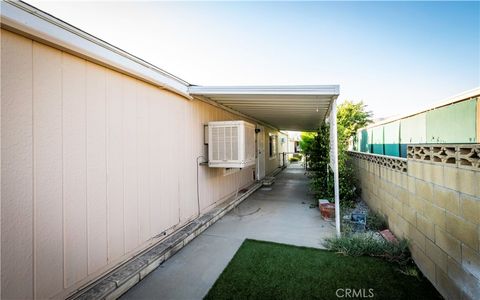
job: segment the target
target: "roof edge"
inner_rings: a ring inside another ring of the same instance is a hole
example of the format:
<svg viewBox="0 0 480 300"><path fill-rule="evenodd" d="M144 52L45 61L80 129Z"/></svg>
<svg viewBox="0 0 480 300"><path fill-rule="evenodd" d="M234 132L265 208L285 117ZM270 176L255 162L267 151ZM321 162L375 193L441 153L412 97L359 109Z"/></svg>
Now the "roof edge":
<svg viewBox="0 0 480 300"><path fill-rule="evenodd" d="M1 15L1 28L10 29L16 32L38 41L85 58L128 74L180 95L188 99L192 99L188 92L189 83L131 54L87 33L49 14L26 3L18 1L5 0L1 2L0 17Z"/></svg>
<svg viewBox="0 0 480 300"><path fill-rule="evenodd" d="M261 86L195 86L191 85L188 90L191 95L268 95L312 95L339 96L339 85L283 85Z"/></svg>
<svg viewBox="0 0 480 300"><path fill-rule="evenodd" d="M234 109L228 107L209 98L205 96L199 95L194 95L194 99L204 102L232 113L240 117L242 117L259 124L260 125L268 127L275 130L280 130L274 126L270 124L257 119L249 115L244 114Z"/></svg>

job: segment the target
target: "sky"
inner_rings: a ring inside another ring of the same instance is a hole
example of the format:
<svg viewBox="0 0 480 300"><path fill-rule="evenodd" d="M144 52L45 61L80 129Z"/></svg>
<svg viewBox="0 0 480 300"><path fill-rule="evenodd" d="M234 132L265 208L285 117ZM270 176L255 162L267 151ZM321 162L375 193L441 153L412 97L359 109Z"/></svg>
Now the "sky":
<svg viewBox="0 0 480 300"><path fill-rule="evenodd" d="M377 118L409 113L449 98L454 95L480 86L480 2L60 2L26 1L38 8L159 67L193 84L202 85L293 85L340 84L340 100L364 101Z"/></svg>

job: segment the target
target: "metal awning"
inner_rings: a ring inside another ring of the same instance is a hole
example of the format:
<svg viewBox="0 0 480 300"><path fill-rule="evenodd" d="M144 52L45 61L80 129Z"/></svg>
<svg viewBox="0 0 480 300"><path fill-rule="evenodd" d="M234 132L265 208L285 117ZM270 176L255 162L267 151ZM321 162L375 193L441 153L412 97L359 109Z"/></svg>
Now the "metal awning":
<svg viewBox="0 0 480 300"><path fill-rule="evenodd" d="M206 98L234 110L270 125L281 130L310 131L318 129L319 125L326 119L331 108L333 102L339 95L339 85L314 85L310 86L189 86L189 94L195 97Z"/></svg>
<svg viewBox="0 0 480 300"><path fill-rule="evenodd" d="M252 118L272 126L280 130L305 131L315 131L328 117L330 124L330 155L331 159L330 166L334 174L334 185L336 224L337 236L340 236L340 219L338 161L338 149L336 115L336 100L339 94L339 85L317 85L313 86L197 86L189 86L189 94L194 97L208 99Z"/></svg>

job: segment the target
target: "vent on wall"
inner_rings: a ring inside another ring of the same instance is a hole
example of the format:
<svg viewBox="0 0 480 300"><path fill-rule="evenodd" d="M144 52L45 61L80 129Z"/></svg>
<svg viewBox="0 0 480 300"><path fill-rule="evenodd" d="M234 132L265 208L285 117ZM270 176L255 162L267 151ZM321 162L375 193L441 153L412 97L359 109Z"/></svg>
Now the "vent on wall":
<svg viewBox="0 0 480 300"><path fill-rule="evenodd" d="M255 164L255 125L242 121L221 121L219 122L208 122L208 145L209 167L228 168L243 168Z"/></svg>

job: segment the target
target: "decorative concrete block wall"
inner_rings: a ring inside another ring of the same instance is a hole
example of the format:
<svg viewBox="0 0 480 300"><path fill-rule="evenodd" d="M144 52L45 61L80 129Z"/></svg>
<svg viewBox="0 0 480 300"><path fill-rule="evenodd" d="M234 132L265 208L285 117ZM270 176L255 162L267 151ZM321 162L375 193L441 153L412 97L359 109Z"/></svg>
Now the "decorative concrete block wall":
<svg viewBox="0 0 480 300"><path fill-rule="evenodd" d="M396 236L410 239L412 256L423 273L436 287L446 299L480 299L480 145L471 145L417 145L408 147L408 159L402 159L356 152L351 152L352 162L355 168L363 198L372 209L386 216L390 228Z"/></svg>

